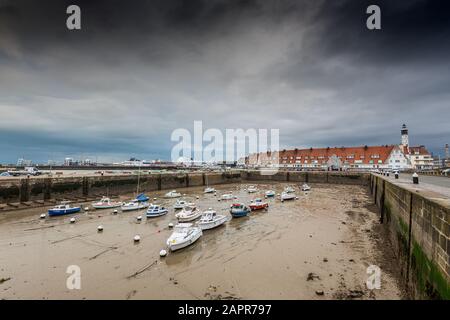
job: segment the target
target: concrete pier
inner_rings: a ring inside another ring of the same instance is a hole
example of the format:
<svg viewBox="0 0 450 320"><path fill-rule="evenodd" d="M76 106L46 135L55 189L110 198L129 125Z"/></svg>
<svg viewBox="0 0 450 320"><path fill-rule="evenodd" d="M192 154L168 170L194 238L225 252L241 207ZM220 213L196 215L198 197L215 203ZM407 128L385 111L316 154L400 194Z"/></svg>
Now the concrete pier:
<svg viewBox="0 0 450 320"><path fill-rule="evenodd" d="M393 248L399 261L402 275L409 290L414 298L439 299L450 299L450 200L447 195L418 186L411 183L407 184L378 175L370 175L370 187L374 201L380 209L380 220L387 230Z"/></svg>

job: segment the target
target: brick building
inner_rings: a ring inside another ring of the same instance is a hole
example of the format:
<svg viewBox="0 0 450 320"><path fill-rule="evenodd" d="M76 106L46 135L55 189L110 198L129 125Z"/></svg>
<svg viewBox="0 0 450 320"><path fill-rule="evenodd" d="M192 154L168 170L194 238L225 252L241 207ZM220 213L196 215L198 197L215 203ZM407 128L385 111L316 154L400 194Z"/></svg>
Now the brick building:
<svg viewBox="0 0 450 320"><path fill-rule="evenodd" d="M389 164L392 165L399 155L402 156L402 152L397 146L391 145L383 146L338 147L299 149L295 149L272 152L265 152L256 154L252 154L246 157L245 164L250 167L274 167L285 168L318 169L326 170L331 169L347 169L351 168L360 169L374 169L389 168ZM407 160L405 157L403 165L408 165Z"/></svg>

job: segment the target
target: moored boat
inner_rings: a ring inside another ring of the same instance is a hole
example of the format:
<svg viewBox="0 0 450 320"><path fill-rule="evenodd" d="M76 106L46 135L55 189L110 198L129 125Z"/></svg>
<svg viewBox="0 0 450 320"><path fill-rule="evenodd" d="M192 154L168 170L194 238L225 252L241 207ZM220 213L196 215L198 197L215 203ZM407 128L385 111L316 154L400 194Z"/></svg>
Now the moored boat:
<svg viewBox="0 0 450 320"><path fill-rule="evenodd" d="M124 203L117 201L112 201L110 198L106 197L102 197L98 202L92 203L92 207L96 209L104 209L115 208L119 207Z"/></svg>
<svg viewBox="0 0 450 320"><path fill-rule="evenodd" d="M138 210L146 208L150 205L147 201L142 202L135 199L130 201L129 201L122 204L121 209L123 211L129 211Z"/></svg>
<svg viewBox="0 0 450 320"><path fill-rule="evenodd" d="M226 193L228 194L223 194L221 197L222 200L232 200L234 197L232 193Z"/></svg>
<svg viewBox="0 0 450 320"><path fill-rule="evenodd" d="M141 193L134 199L140 202L147 202L149 199L150 198L143 193Z"/></svg>
<svg viewBox="0 0 450 320"><path fill-rule="evenodd" d="M258 198L254 200L249 206L252 211L255 210L259 210L268 208L269 204L268 203L263 201L262 199Z"/></svg>
<svg viewBox="0 0 450 320"><path fill-rule="evenodd" d="M208 210L204 211L202 215L200 220L196 224L203 230L211 229L217 227L221 225L227 221L227 217L224 215L217 215L216 211L210 208Z"/></svg>
<svg viewBox="0 0 450 320"><path fill-rule="evenodd" d="M184 207L181 212L178 213L174 216L178 219L179 222L186 222L194 220L200 217L201 215L201 211L194 205L191 204Z"/></svg>
<svg viewBox="0 0 450 320"><path fill-rule="evenodd" d="M216 189L211 187L207 187L206 189L205 187L204 193L212 193L216 192Z"/></svg>
<svg viewBox="0 0 450 320"><path fill-rule="evenodd" d="M247 216L250 211L250 209L246 206L244 204L238 203L236 203L232 205L230 211L231 215L236 218L238 217L242 217Z"/></svg>
<svg viewBox="0 0 450 320"><path fill-rule="evenodd" d="M179 223L174 227L174 231L168 239L166 243L170 251L178 250L186 247L190 245L199 239L202 235L202 229L193 225L192 223Z"/></svg>
<svg viewBox="0 0 450 320"><path fill-rule="evenodd" d="M290 186L286 186L284 189L284 193L294 193L295 191L295 189L294 188Z"/></svg>
<svg viewBox="0 0 450 320"><path fill-rule="evenodd" d="M293 193L286 192L282 192L281 197L280 195L281 201L289 200L292 200L296 198L296 195Z"/></svg>
<svg viewBox="0 0 450 320"><path fill-rule="evenodd" d="M148 209L146 213L146 216L149 218L158 217L164 215L168 213L168 209L162 206L156 205L151 205Z"/></svg>
<svg viewBox="0 0 450 320"><path fill-rule="evenodd" d="M188 201L180 199L177 199L176 203L173 206L174 209L179 210L183 209L186 206L190 204Z"/></svg>
<svg viewBox="0 0 450 320"><path fill-rule="evenodd" d="M69 204L66 202L62 202L61 204L56 206L51 209L48 210L48 215L51 216L55 216L69 214L76 213L80 211L82 209L79 207L73 207Z"/></svg>
<svg viewBox="0 0 450 320"><path fill-rule="evenodd" d="M276 191L270 190L269 190L265 192L265 196L268 197L274 197L276 193L274 192Z"/></svg>
<svg viewBox="0 0 450 320"><path fill-rule="evenodd" d="M248 187L247 190L248 193L254 193L258 191L258 189L254 186L252 185Z"/></svg>
<svg viewBox="0 0 450 320"><path fill-rule="evenodd" d="M175 191L177 190L173 190L165 194L165 198L174 198L181 197L181 193L177 192Z"/></svg>
<svg viewBox="0 0 450 320"><path fill-rule="evenodd" d="M304 191L310 191L311 189L311 187L307 184L306 183L302 185L301 190Z"/></svg>

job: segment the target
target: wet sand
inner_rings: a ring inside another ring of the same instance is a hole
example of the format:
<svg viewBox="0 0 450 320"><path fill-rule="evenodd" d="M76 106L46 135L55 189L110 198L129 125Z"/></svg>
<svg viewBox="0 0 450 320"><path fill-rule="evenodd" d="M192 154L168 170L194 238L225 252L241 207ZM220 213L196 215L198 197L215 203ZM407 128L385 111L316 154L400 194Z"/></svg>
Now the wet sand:
<svg viewBox="0 0 450 320"><path fill-rule="evenodd" d="M170 222L176 222L172 206L175 200L159 198L166 192L148 194L159 199L153 202L171 207L168 214L159 218L145 219L145 211L112 214L112 209L92 210L87 213L40 219L39 214L45 212L43 208L0 214L0 298L5 299L310 299L400 299L404 297L396 273L395 260L378 224L378 215L366 188L358 186L324 185L312 185L313 189L307 194L299 191L296 184L298 200L280 202L279 197L268 200L270 204L268 211L255 211L245 218L232 219L219 228L204 231L203 236L192 246L160 258L159 253L172 231L167 227ZM228 216L230 203L238 201L248 203L258 194L248 194L244 189L246 185L217 185L218 196L202 193L203 188L178 189L193 199L202 210L211 207ZM380 266L382 273L381 290L367 290L365 283L367 278L366 269L371 264ZM68 265L78 265L81 269L81 290L69 290L66 286ZM257 184L259 190L273 189L280 193L286 183ZM239 199L231 201L217 201L219 195L231 190ZM138 233L141 237L140 243L135 244L132 239ZM97 233L97 225L104 225L103 233ZM141 223L136 222L137 215L144 215ZM76 217L77 223L69 224L70 217Z"/></svg>

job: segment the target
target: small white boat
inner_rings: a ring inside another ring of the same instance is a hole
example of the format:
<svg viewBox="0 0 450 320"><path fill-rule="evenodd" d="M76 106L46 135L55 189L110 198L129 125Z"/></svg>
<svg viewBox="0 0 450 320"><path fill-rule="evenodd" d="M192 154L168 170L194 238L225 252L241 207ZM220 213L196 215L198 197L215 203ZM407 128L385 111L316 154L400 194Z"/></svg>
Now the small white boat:
<svg viewBox="0 0 450 320"><path fill-rule="evenodd" d="M151 205L148 209L146 213L146 215L148 218L157 217L164 215L168 213L168 209L164 207L157 205Z"/></svg>
<svg viewBox="0 0 450 320"><path fill-rule="evenodd" d="M248 193L254 193L258 191L258 189L254 186L252 185L248 187L247 190Z"/></svg>
<svg viewBox="0 0 450 320"><path fill-rule="evenodd" d="M284 189L284 193L294 193L295 191L295 189L294 188L290 186L286 186Z"/></svg>
<svg viewBox="0 0 450 320"><path fill-rule="evenodd" d="M98 202L92 203L92 207L96 209L104 209L115 208L119 207L124 203L120 202L111 201L111 199L107 197L102 197Z"/></svg>
<svg viewBox="0 0 450 320"><path fill-rule="evenodd" d="M174 198L181 197L181 193L177 192L175 191L177 190L173 190L165 194L165 198Z"/></svg>
<svg viewBox="0 0 450 320"><path fill-rule="evenodd" d="M174 231L168 239L166 243L170 251L178 250L186 247L190 245L199 239L202 235L202 228L195 226L191 223L179 223L174 227Z"/></svg>
<svg viewBox="0 0 450 320"><path fill-rule="evenodd" d="M234 197L232 193L226 193L228 194L223 194L221 197L222 200L230 200L234 199Z"/></svg>
<svg viewBox="0 0 450 320"><path fill-rule="evenodd" d="M216 192L216 189L211 187L207 187L206 189L205 187L204 193L212 193Z"/></svg>
<svg viewBox="0 0 450 320"><path fill-rule="evenodd" d="M149 207L150 204L146 201L142 202L135 199L125 203L121 206L121 210L124 211L130 211L142 209Z"/></svg>
<svg viewBox="0 0 450 320"><path fill-rule="evenodd" d="M304 191L310 191L311 189L311 187L307 184L306 183L302 185L301 190Z"/></svg>
<svg viewBox="0 0 450 320"><path fill-rule="evenodd" d="M265 192L265 196L268 197L274 197L276 193L274 192L276 191L270 190L269 190Z"/></svg>
<svg viewBox="0 0 450 320"><path fill-rule="evenodd" d="M221 225L227 221L227 217L224 215L217 215L216 211L210 208L208 210L204 211L202 216L200 220L196 224L203 230L211 229L217 227Z"/></svg>
<svg viewBox="0 0 450 320"><path fill-rule="evenodd" d="M296 195L294 193L288 192L282 192L281 196L280 196L282 201L288 200L292 200L296 198Z"/></svg>
<svg viewBox="0 0 450 320"><path fill-rule="evenodd" d="M173 206L174 209L179 210L183 209L185 206L189 205L193 205L193 204L188 202L188 201L180 199L177 199L176 203Z"/></svg>
<svg viewBox="0 0 450 320"><path fill-rule="evenodd" d="M201 215L201 211L194 205L189 205L185 207L184 207L181 212L177 213L175 216L178 220L180 222L186 222L194 220L200 217Z"/></svg>

